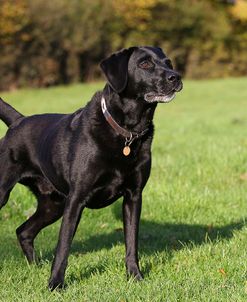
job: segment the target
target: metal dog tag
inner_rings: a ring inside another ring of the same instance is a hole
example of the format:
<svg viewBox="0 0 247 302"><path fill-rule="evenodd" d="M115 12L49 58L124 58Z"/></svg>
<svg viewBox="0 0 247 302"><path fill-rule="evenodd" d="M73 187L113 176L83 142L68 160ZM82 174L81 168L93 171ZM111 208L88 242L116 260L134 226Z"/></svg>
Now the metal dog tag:
<svg viewBox="0 0 247 302"><path fill-rule="evenodd" d="M129 146L125 146L123 149L123 153L126 157L127 156L130 154L131 150Z"/></svg>

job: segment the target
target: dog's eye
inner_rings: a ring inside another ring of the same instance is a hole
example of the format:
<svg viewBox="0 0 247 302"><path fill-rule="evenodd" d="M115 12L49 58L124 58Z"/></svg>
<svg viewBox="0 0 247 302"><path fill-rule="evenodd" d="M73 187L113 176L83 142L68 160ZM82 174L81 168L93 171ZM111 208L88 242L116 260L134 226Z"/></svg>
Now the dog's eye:
<svg viewBox="0 0 247 302"><path fill-rule="evenodd" d="M142 61L139 65L139 67L140 67L144 69L148 69L153 67L154 65L151 61L147 60Z"/></svg>
<svg viewBox="0 0 247 302"><path fill-rule="evenodd" d="M172 66L171 60L167 59L165 62L169 69L173 69L173 64Z"/></svg>

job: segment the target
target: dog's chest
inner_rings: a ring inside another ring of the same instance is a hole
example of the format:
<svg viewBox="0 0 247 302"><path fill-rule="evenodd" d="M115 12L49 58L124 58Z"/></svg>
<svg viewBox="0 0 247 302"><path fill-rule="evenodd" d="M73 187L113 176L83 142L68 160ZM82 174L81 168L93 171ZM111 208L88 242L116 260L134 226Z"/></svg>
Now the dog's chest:
<svg viewBox="0 0 247 302"><path fill-rule="evenodd" d="M124 189L124 175L118 171L113 171L115 172L110 172L104 173L97 177L95 182L91 191L90 198L87 204L88 209L89 208L101 208L105 207L109 205L115 201L120 197L123 195Z"/></svg>

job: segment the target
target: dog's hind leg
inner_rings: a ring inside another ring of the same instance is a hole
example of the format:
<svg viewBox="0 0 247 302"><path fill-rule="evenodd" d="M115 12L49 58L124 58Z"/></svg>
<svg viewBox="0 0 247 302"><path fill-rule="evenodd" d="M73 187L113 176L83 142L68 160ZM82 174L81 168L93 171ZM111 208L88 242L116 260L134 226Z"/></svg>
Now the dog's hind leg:
<svg viewBox="0 0 247 302"><path fill-rule="evenodd" d="M64 208L63 196L56 194L58 193L53 193L48 195L39 194L37 195L38 201L38 206L36 212L25 222L17 228L16 233L21 247L29 263L35 262L34 244L34 240L37 235L42 229L58 220L63 214Z"/></svg>

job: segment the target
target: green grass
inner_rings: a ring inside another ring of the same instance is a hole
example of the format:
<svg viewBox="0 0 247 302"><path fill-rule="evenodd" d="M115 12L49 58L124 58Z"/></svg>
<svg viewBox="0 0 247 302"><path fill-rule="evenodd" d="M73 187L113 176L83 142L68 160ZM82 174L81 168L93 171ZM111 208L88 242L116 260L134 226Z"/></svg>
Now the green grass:
<svg viewBox="0 0 247 302"><path fill-rule="evenodd" d="M140 231L140 264L146 279L140 283L125 279L124 250L122 227L120 216L121 200L107 208L100 210L85 210L73 244L66 276L66 291L49 293L47 285L53 253L57 240L60 221L41 232L36 241L36 252L42 259L39 266L29 266L21 252L15 236L15 229L35 210L35 200L23 186L16 186L7 205L0 213L0 301L134 301L246 301L247 297L246 273L247 269L247 180L244 176L247 171L247 78L203 81L185 81L183 90L172 103L158 106L155 117L156 130L153 145L153 166L151 176L144 192L144 199ZM44 112L71 112L85 104L96 89L102 88L102 83L97 84L79 85L38 90L24 90L0 95L23 113L28 114ZM6 127L1 123L0 133L4 134Z"/></svg>

